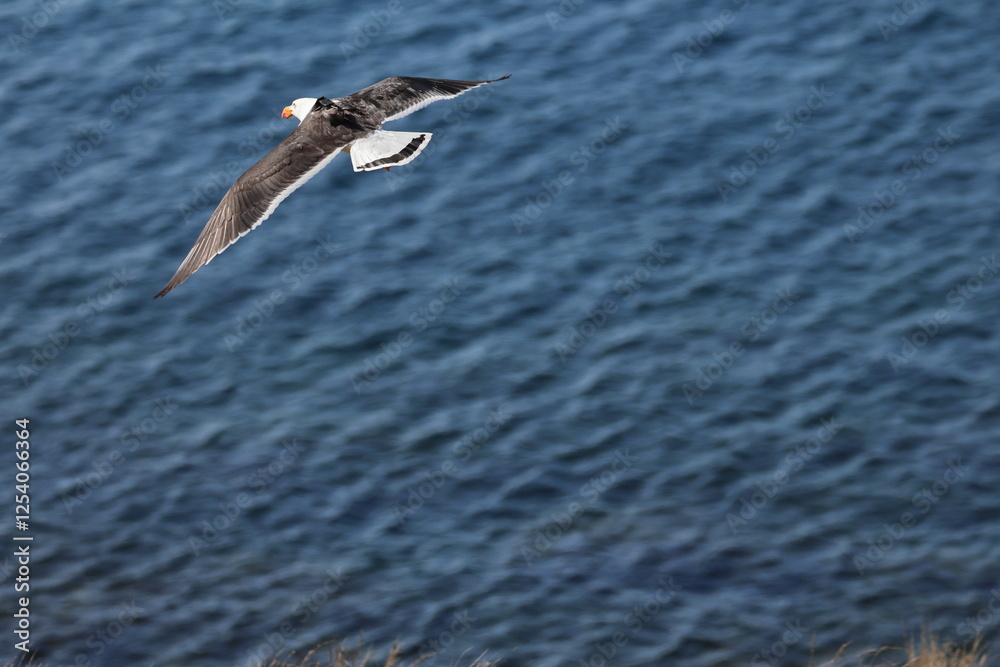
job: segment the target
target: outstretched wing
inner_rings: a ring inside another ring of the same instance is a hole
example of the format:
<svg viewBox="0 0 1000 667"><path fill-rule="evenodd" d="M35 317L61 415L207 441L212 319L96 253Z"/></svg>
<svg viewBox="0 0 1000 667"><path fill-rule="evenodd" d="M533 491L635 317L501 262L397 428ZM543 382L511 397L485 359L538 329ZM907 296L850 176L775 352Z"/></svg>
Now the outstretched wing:
<svg viewBox="0 0 1000 667"><path fill-rule="evenodd" d="M383 117L379 119L380 124L403 117L436 101L453 98L479 86L509 78L509 74L498 79L478 81L435 79L410 77L393 77L385 79L348 97L362 99L377 108Z"/></svg>
<svg viewBox="0 0 1000 667"><path fill-rule="evenodd" d="M237 180L221 201L197 239L193 247L170 281L154 298L162 297L184 281L241 237L262 223L284 199L323 169L343 148L343 144L321 147L309 141L296 129L289 136L242 175Z"/></svg>

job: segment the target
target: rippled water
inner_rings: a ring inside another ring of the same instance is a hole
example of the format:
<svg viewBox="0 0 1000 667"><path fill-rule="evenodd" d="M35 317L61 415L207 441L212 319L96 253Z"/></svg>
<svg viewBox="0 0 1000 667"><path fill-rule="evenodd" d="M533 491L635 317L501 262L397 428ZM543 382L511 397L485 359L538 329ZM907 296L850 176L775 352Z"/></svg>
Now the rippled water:
<svg viewBox="0 0 1000 667"><path fill-rule="evenodd" d="M814 3L587 1L542 4L157 2L15 1L0 8L4 31L2 229L4 419L32 419L32 642L48 665L245 665L279 645L294 649L361 633L375 646L400 638L408 656L439 648L438 665L489 649L518 665L681 664L803 664L809 656L900 642L900 632L923 624L950 639L999 636L991 603L1000 580L997 336L996 210L1000 117L995 5L986 2ZM393 172L354 174L343 157L285 202L271 219L163 300L151 301L179 264L226 187L295 125L277 113L297 96L345 95L390 75L491 79L510 71L512 79L410 115L391 129L436 133L424 158ZM15 610L13 555L2 561L3 610ZM5 477L13 487L12 426ZM10 615L3 652L14 656Z"/></svg>

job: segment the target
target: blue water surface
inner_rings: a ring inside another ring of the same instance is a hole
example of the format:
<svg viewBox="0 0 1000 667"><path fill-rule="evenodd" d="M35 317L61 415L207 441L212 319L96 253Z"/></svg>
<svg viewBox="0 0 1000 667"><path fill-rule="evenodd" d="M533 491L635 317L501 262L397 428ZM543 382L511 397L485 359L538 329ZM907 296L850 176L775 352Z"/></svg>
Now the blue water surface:
<svg viewBox="0 0 1000 667"><path fill-rule="evenodd" d="M960 643L979 633L998 651L1000 556L997 204L1000 168L999 8L995 3L672 1L500 3L325 2L15 0L0 6L2 278L3 458L2 656L16 657L14 533L31 535L31 647L47 665L244 665L334 638L401 645L406 658L438 650L430 664L460 664L485 651L514 665L787 665L896 643L922 626ZM388 129L433 132L435 138L417 162L388 172L354 173L342 157L283 203L268 221L162 300L150 300L174 272L229 184L295 127L279 111L298 96L342 96L394 74L482 80L507 74L512 78L417 112ZM14 529L14 419L31 419L31 529Z"/></svg>

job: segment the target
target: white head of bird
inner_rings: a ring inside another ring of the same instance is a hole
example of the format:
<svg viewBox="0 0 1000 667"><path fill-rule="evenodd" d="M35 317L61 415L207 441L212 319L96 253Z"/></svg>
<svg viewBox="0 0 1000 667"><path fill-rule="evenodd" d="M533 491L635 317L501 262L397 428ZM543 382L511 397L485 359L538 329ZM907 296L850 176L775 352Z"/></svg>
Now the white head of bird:
<svg viewBox="0 0 1000 667"><path fill-rule="evenodd" d="M282 118L287 118L294 116L301 122L305 119L306 115L312 110L318 98L298 98L289 106L285 107L282 113Z"/></svg>

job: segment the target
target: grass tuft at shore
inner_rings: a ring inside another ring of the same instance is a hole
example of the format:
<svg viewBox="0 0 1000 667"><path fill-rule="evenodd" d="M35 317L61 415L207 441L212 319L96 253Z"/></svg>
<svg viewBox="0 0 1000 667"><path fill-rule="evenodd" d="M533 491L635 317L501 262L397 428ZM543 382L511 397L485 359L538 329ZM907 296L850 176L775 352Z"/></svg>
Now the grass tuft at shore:
<svg viewBox="0 0 1000 667"><path fill-rule="evenodd" d="M300 657L294 651L286 657L273 659L262 667L415 667L433 658L435 654L431 653L425 654L409 662L400 662L398 655L400 650L398 644L393 645L384 661L376 657L378 653L365 649L363 642L360 637L355 648L345 648L344 645L333 642L326 642L315 647ZM462 663L465 667L495 667L501 662L487 659L485 653L468 664Z"/></svg>
<svg viewBox="0 0 1000 667"><path fill-rule="evenodd" d="M832 660L820 663L815 667L848 667L856 665L860 667L985 667L999 664L994 661L990 662L979 637L967 646L960 646L953 642L944 642L935 634L922 630L918 639L908 638L903 647L884 646L880 648L866 651L853 658L843 658L847 646L842 647ZM811 666L816 664L810 661Z"/></svg>
<svg viewBox="0 0 1000 667"><path fill-rule="evenodd" d="M938 636L923 629L918 638L909 637L902 647L887 646L863 652L854 657L844 657L849 645L843 646L832 659L823 662L809 661L808 667L977 667L1000 666L1000 662L992 659L986 653L980 637L965 646L943 640ZM400 661L398 644L393 645L384 659L364 646L363 639L359 638L356 646L352 648L332 641L320 644L303 655L293 652L284 657L277 657L259 667L416 667L433 658L435 654L429 653L407 662ZM499 667L504 661L489 659L483 654L468 663L462 656L450 667ZM3 663L3 667L45 667L45 664L23 658Z"/></svg>

